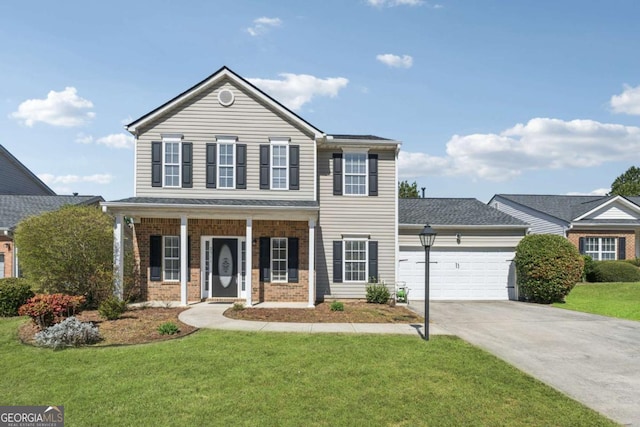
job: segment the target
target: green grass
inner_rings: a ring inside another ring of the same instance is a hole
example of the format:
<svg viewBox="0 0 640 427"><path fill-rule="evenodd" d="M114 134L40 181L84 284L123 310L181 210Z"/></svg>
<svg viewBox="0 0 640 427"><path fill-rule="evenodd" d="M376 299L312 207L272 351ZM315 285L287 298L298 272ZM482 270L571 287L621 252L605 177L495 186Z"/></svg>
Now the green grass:
<svg viewBox="0 0 640 427"><path fill-rule="evenodd" d="M457 338L435 337L427 343L414 336L254 333L202 330L182 339L138 346L72 349L57 351L26 346L18 343L16 329L23 319L0 319L0 402L4 405L65 405L66 426L138 425L143 426L207 426L211 425L268 426L333 426L370 425L417 426L426 425L449 426L564 426L615 425L600 415L488 354Z"/></svg>
<svg viewBox="0 0 640 427"><path fill-rule="evenodd" d="M640 320L640 283L607 283L585 284L577 284L567 297L565 303L553 303L554 306L566 309L631 320Z"/></svg>

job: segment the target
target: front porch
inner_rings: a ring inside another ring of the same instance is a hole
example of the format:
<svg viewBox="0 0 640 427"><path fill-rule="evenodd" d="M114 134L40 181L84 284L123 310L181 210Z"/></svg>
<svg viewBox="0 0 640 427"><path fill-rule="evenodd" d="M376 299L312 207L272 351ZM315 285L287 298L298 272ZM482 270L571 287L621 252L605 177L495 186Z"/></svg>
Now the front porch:
<svg viewBox="0 0 640 427"><path fill-rule="evenodd" d="M312 308L316 301L315 278L315 234L317 208L286 207L274 211L273 206L267 212L254 206L250 209L227 209L221 213L219 208L180 210L165 204L152 210L148 205L124 206L109 201L104 207L115 215L114 232L114 262L116 295L123 297L123 227L132 227L134 257L139 266L139 279L143 298L148 301L179 301L182 306L199 301L241 302L248 307L264 302L303 303Z"/></svg>

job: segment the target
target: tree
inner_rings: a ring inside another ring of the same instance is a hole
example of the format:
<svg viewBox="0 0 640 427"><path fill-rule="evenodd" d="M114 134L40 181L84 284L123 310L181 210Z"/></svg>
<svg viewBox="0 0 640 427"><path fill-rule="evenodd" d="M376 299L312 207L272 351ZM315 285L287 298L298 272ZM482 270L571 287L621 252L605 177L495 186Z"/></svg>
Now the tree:
<svg viewBox="0 0 640 427"><path fill-rule="evenodd" d="M69 205L58 210L25 219L19 223L15 232L15 241L19 251L20 267L25 277L45 292L85 296L90 306L96 306L102 300L111 295L113 272L113 247L112 218L95 207Z"/></svg>
<svg viewBox="0 0 640 427"><path fill-rule="evenodd" d="M640 168L633 166L631 166L626 172L616 178L612 184L611 187L610 195L631 196L640 196Z"/></svg>
<svg viewBox="0 0 640 427"><path fill-rule="evenodd" d="M399 183L399 198L417 198L419 197L417 185L417 182L415 181L410 185L407 180L405 180Z"/></svg>

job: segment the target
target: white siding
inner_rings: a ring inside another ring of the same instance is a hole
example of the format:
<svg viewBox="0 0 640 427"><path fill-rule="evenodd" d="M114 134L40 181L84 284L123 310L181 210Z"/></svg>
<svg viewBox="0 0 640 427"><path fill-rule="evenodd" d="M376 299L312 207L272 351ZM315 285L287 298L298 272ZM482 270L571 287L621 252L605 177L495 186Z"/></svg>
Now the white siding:
<svg viewBox="0 0 640 427"><path fill-rule="evenodd" d="M378 241L379 279L387 284L391 290L395 286L396 248L395 234L397 227L396 209L395 150L374 150L368 152L379 154L378 167L378 196L333 196L333 163L332 154L341 150L319 150L318 162L320 214L317 244L318 257L317 264L317 298L365 298L365 283L334 283L332 259L333 251L333 241L342 239L342 234L367 234L371 240Z"/></svg>
<svg viewBox="0 0 640 427"><path fill-rule="evenodd" d="M634 220L640 217L637 212L635 212L628 208L619 204L607 206L593 213L586 218L589 219L600 219L604 220L615 219L630 219Z"/></svg>
<svg viewBox="0 0 640 427"><path fill-rule="evenodd" d="M553 218L547 215L524 206L513 204L503 199L493 200L490 205L495 208L527 223L531 226L531 234L555 234L564 236L567 225L563 224L561 220Z"/></svg>
<svg viewBox="0 0 640 427"><path fill-rule="evenodd" d="M289 200L314 200L314 158L315 154L314 135L308 135L246 92L228 82L222 82L142 129L137 140L136 155L136 197L173 197L234 199L239 198ZM151 186L151 141L161 141L162 133L173 134L184 134L183 141L193 143L193 188L164 188ZM237 143L247 145L247 190L223 189L206 189L206 144L215 142L215 135L228 135L237 137ZM290 137L290 145L300 145L300 190L259 190L259 144L269 144L269 137ZM219 104L216 93L222 88L233 90L236 99L230 107L224 107Z"/></svg>

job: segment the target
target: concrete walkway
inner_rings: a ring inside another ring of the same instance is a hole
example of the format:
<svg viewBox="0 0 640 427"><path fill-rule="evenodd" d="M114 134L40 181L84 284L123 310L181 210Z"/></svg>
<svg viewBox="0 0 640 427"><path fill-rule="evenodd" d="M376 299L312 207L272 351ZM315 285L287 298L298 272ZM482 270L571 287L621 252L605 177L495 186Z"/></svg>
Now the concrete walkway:
<svg viewBox="0 0 640 427"><path fill-rule="evenodd" d="M430 307L431 321L442 331L448 331L477 346L482 348L610 418L624 425L640 426L640 322L623 320L577 312L541 305L507 301L494 302L431 302ZM412 308L416 311L423 313L423 302L417 300Z"/></svg>
<svg viewBox="0 0 640 427"><path fill-rule="evenodd" d="M223 312L231 306L231 304L210 303L199 303L193 305L187 310L180 313L179 318L184 323L200 328L246 331L283 332L328 333L390 334L400 334L421 336L424 325L412 324L366 323L296 323L251 321L231 319L223 316ZM257 304L255 308L284 307L295 307L289 304L271 304ZM437 325L430 325L430 334L434 335L444 333ZM306 308L306 305L295 308Z"/></svg>

